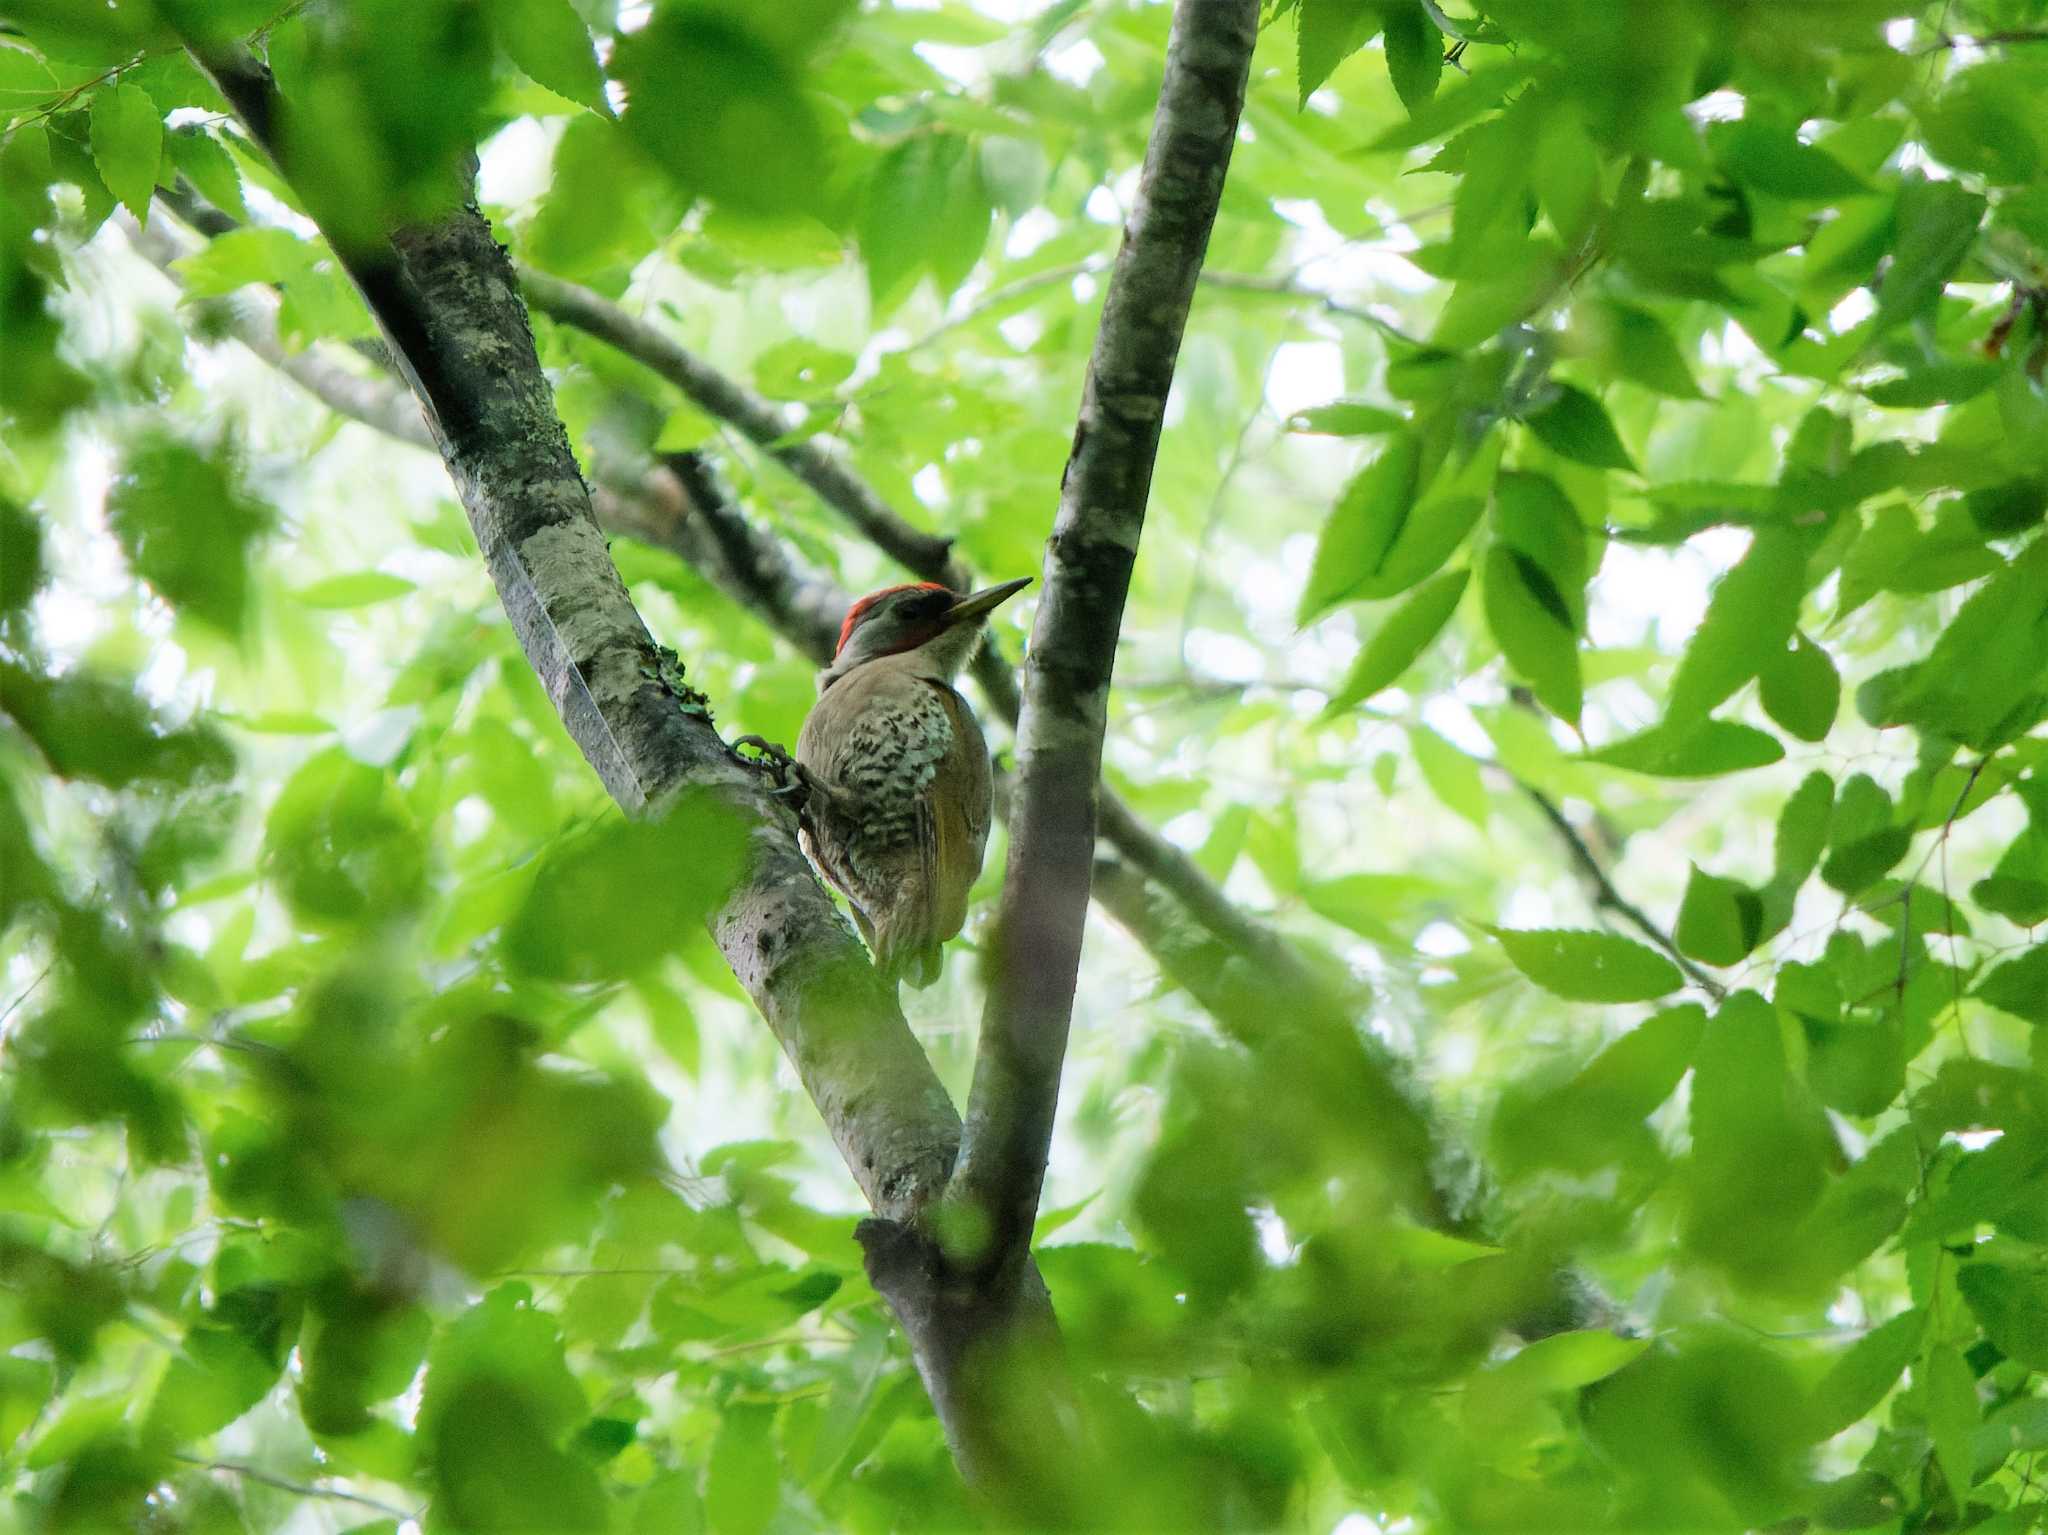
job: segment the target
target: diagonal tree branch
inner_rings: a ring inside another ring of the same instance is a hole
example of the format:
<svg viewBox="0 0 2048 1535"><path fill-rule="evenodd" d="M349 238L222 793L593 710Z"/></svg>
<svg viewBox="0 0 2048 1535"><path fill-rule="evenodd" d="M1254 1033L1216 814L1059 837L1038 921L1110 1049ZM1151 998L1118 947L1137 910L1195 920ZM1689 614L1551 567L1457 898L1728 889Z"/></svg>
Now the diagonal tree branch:
<svg viewBox="0 0 2048 1535"><path fill-rule="evenodd" d="M950 1192L989 1223L977 1266L998 1273L1016 1261L1028 1240L1046 1166L1078 970L1094 856L1098 791L1111 674L1178 350L1229 165L1257 33L1257 0L1178 0L1158 107L1131 215L1109 283L1043 572L1043 586L1025 669L1008 858L959 1170Z"/></svg>
<svg viewBox="0 0 2048 1535"><path fill-rule="evenodd" d="M535 307L555 319L606 341L668 380L700 407L732 424L748 439L769 450L830 506L913 573L963 590L973 584L943 541L912 527L820 439L784 442L792 423L785 411L728 377L653 326L585 288L521 268L521 282ZM1290 999L1312 1004L1318 1013L1343 1013L1350 1029L1364 1010L1364 993L1314 971L1286 938L1230 901L1212 879L1104 785L1098 788L1101 834L1129 865L1145 872L1185 905L1191 919L1264 974L1284 1010ZM972 673L992 713L1016 728L1023 703L1014 672L992 642L974 658Z"/></svg>
<svg viewBox="0 0 2048 1535"><path fill-rule="evenodd" d="M725 816L746 838L739 875L714 903L709 926L735 976L768 1019L886 1232L919 1232L956 1159L959 1118L895 1001L796 846L795 818L729 750L713 727L706 699L685 683L675 657L652 642L611 562L539 361L510 265L470 195L432 221L394 231L387 240L330 244L363 295L419 401L523 647L570 733L628 814ZM966 1409L961 1354L901 1304L896 1308L964 1476L1000 1506L1040 1524L1069 1522L1071 1479L1050 1470L1072 1456L1064 1372L1052 1350L1039 1350L1036 1377L1008 1380L1039 1395L1026 1413L1037 1433L1006 1432L1000 1414ZM281 106L267 69L244 50L194 49L194 55L288 179L335 186L328 167L281 155L271 132ZM1046 1337L1054 1331L1049 1297L1028 1262L1001 1299L1013 1334ZM902 1269L884 1243L865 1242L873 1274Z"/></svg>
<svg viewBox="0 0 2048 1535"><path fill-rule="evenodd" d="M1195 862L1105 790L1101 801L1102 837L1118 856L1098 855L1094 897L1150 953L1163 971L1241 1044L1261 1051L1281 1093L1317 1122L1323 1137L1353 1144L1362 1162L1378 1167L1394 1201L1432 1226L1461 1227L1457 1213L1470 1205L1471 1174L1454 1144L1446 1139L1401 1060L1356 1025L1370 999L1340 974L1313 970L1296 946L1228 900ZM665 463L629 468L598 463L591 505L605 530L669 549L814 661L829 659L849 596L828 577L793 560L786 546L747 519L700 457L680 454ZM339 413L431 448L423 419L404 392L353 372L317 350L288 354L276 337L274 298L256 289L225 304L230 330ZM129 235L146 256L164 269L191 249L162 218ZM986 649L981 660L1005 686L1000 696L982 679L997 711L1015 723L1019 698L1008 669ZM172 203L180 217L230 229L205 204Z"/></svg>
<svg viewBox="0 0 2048 1535"><path fill-rule="evenodd" d="M951 560L951 541L914 528L891 508L826 443L814 438L790 438L798 424L782 409L700 359L662 333L586 289L529 268L521 268L518 279L535 310L601 339L652 368L708 414L729 422L851 522L871 542L907 568L959 587L965 583Z"/></svg>

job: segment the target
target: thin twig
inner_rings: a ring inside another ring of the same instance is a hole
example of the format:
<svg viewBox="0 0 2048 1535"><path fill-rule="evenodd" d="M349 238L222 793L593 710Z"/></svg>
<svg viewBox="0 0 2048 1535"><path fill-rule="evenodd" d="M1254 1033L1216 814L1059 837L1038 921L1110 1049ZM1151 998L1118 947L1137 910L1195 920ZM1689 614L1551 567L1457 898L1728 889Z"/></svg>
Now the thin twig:
<svg viewBox="0 0 2048 1535"><path fill-rule="evenodd" d="M1725 995L1725 987L1681 952L1673 937L1621 893L1586 842L1555 801L1538 788L1509 773L1510 778L1535 805L1565 843L1572 858L1594 889L1597 907L1615 912L1669 957L1693 983L1717 1001Z"/></svg>
<svg viewBox="0 0 2048 1535"><path fill-rule="evenodd" d="M209 1459L173 1451L171 1459L208 1471L227 1474L299 1496L346 1502L374 1510L404 1522L419 1522L424 1516L424 1510L409 1510L367 1495L326 1484L299 1483L247 1464Z"/></svg>

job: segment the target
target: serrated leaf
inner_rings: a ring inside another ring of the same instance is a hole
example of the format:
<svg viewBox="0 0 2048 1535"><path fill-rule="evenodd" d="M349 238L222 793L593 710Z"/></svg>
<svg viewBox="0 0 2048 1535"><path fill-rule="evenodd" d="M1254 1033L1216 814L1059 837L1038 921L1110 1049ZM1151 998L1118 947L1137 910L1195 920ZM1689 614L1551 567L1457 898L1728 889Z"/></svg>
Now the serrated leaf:
<svg viewBox="0 0 2048 1535"><path fill-rule="evenodd" d="M1963 1506L1974 1472L1974 1437L1981 1417L1975 1380L1961 1353L1955 1347L1943 1344L1929 1350L1924 1363L1924 1409L1935 1452L1935 1458L1958 1506Z"/></svg>
<svg viewBox="0 0 2048 1535"><path fill-rule="evenodd" d="M1561 719L1576 724L1582 707L1583 693L1577 637L1555 587L1541 567L1517 551L1497 545L1486 552L1482 593L1488 626L1511 668L1528 682L1540 701Z"/></svg>
<svg viewBox="0 0 2048 1535"><path fill-rule="evenodd" d="M930 131L912 135L882 158L870 182L857 234L875 305L885 312L907 294L921 273L930 272L946 294L955 289L980 257L994 209L981 182L977 155L970 140L956 132Z"/></svg>
<svg viewBox="0 0 2048 1535"><path fill-rule="evenodd" d="M776 1410L769 1405L731 1404L724 1410L711 1449L705 1492L705 1507L712 1535L763 1535L781 1503L781 1471L772 1434Z"/></svg>
<svg viewBox="0 0 2048 1535"><path fill-rule="evenodd" d="M1371 436L1399 430L1406 424L1405 418L1395 412L1360 402L1345 400L1337 400L1301 411L1289 418L1287 428L1290 432L1337 436Z"/></svg>
<svg viewBox="0 0 2048 1535"><path fill-rule="evenodd" d="M1957 1270L1957 1286L1989 1337L2007 1357L2030 1370L2048 1370L2048 1271L2033 1265L2024 1266L1971 1261Z"/></svg>
<svg viewBox="0 0 2048 1535"><path fill-rule="evenodd" d="M358 608L390 600L415 591L415 583L398 576L376 571L363 571L326 578L299 589L293 596L300 605L318 610L332 610Z"/></svg>
<svg viewBox="0 0 2048 1535"><path fill-rule="evenodd" d="M1952 180L1933 181L1918 179L1908 181L1899 189L1892 259L1879 288L1879 328L1900 323L1932 306L1974 245L1986 208L1986 200Z"/></svg>
<svg viewBox="0 0 2048 1535"><path fill-rule="evenodd" d="M1300 0L1296 8L1296 49L1298 100L1303 105L1345 58L1360 48L1378 28L1382 14L1377 0Z"/></svg>
<svg viewBox="0 0 2048 1535"><path fill-rule="evenodd" d="M500 46L525 75L560 96L608 117L611 113L603 75L590 33L568 0L497 0L488 9Z"/></svg>
<svg viewBox="0 0 2048 1535"><path fill-rule="evenodd" d="M1329 701L1326 712L1332 713L1353 707L1398 680L1438 636L1453 615L1469 581L1470 571L1463 569L1442 573L1414 590L1379 627L1365 645L1343 683Z"/></svg>
<svg viewBox="0 0 2048 1535"><path fill-rule="evenodd" d="M1687 359L1661 321L1648 312L1622 305L1612 305L1601 315L1607 331L1604 357L1616 374L1644 387L1677 399L1698 399L1702 397Z"/></svg>
<svg viewBox="0 0 2048 1535"><path fill-rule="evenodd" d="M1406 0L1385 11L1383 43L1390 79L1401 101L1412 114L1422 109L1434 96L1444 65L1443 35L1418 0Z"/></svg>
<svg viewBox="0 0 2048 1535"><path fill-rule="evenodd" d="M1817 743L1825 739L1839 711L1840 677L1827 650L1799 634L1791 647L1772 656L1759 671L1761 701L1769 718L1800 740Z"/></svg>
<svg viewBox="0 0 2048 1535"><path fill-rule="evenodd" d="M1589 930L1495 930L1495 935L1516 968L1542 988L1568 1000L1610 1003L1649 1001L1679 989L1684 977L1668 958L1643 945L1617 935Z"/></svg>
<svg viewBox="0 0 2048 1535"><path fill-rule="evenodd" d="M174 130L168 139L172 161L180 173L190 180L207 202L238 219L246 221L250 216L243 196L241 177L229 152L203 127L191 125Z"/></svg>
<svg viewBox="0 0 2048 1535"><path fill-rule="evenodd" d="M1868 191L1862 179L1826 151L1800 141L1791 124L1749 116L1710 125L1707 138L1714 155L1736 180L1772 196L1804 201L1828 201Z"/></svg>
<svg viewBox="0 0 2048 1535"><path fill-rule="evenodd" d="M1845 1350L1814 1389L1815 1433L1830 1437L1862 1419L1880 1403L1918 1354L1926 1323L1926 1312L1914 1307L1866 1333Z"/></svg>
<svg viewBox="0 0 2048 1535"><path fill-rule="evenodd" d="M177 608L225 632L237 632L244 622L249 590L249 547L275 519L271 508L249 496L236 479L231 465L218 456L205 456L175 439L153 438L136 443L126 455L107 499L108 520L137 574Z"/></svg>
<svg viewBox="0 0 2048 1535"><path fill-rule="evenodd" d="M2048 1025L2048 943L2034 945L2018 958L2007 961L1991 971L1975 988L1973 995L1991 1005L2037 1025Z"/></svg>
<svg viewBox="0 0 2048 1535"><path fill-rule="evenodd" d="M1676 778L1704 778L1765 766L1783 759L1784 746L1767 732L1729 721L1709 719L1689 728L1662 726L1622 740L1589 754L1587 760L1652 776Z"/></svg>
<svg viewBox="0 0 2048 1535"><path fill-rule="evenodd" d="M1635 466L1603 405L1592 395L1569 384L1559 384L1557 398L1541 410L1525 418L1525 424L1537 438L1558 455L1595 468L1634 471Z"/></svg>
<svg viewBox="0 0 2048 1535"><path fill-rule="evenodd" d="M621 119L623 129L690 194L706 196L736 212L780 217L807 209L826 180L825 151L814 110L784 57L733 12L661 7L646 27L617 38L610 67L628 91L629 104Z"/></svg>
<svg viewBox="0 0 2048 1535"><path fill-rule="evenodd" d="M1432 791L1443 804L1484 832L1487 824L1489 803L1478 763L1427 726L1415 725L1409 731L1411 746L1424 779Z"/></svg>
<svg viewBox="0 0 2048 1535"><path fill-rule="evenodd" d="M1746 554L1716 585L1699 628L1689 642L1671 686L1666 718L1676 726L1702 719L1783 652L1796 623L1805 588L1805 542L1796 532L1768 527L1758 532Z"/></svg>
<svg viewBox="0 0 2048 1535"><path fill-rule="evenodd" d="M102 89L94 98L90 116L90 134L93 159L106 186L138 222L146 224L162 154L162 122L154 99L137 86L123 84Z"/></svg>
<svg viewBox="0 0 2048 1535"><path fill-rule="evenodd" d="M1740 883L1709 874L1693 865L1673 934L1678 947L1690 957L1721 967L1737 963L1755 948L1763 933L1764 911L1761 897Z"/></svg>
<svg viewBox="0 0 2048 1535"><path fill-rule="evenodd" d="M1412 506L1421 456L1420 444L1410 432L1393 434L1376 459L1349 482L1324 526L1297 613L1297 624L1311 623L1373 575L1393 545Z"/></svg>

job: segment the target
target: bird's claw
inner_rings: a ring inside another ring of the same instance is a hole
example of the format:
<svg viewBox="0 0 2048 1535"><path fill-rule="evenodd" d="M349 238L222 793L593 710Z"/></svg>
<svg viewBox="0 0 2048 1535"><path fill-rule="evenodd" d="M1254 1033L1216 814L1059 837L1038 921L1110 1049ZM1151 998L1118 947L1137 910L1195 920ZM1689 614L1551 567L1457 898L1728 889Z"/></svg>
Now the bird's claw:
<svg viewBox="0 0 2048 1535"><path fill-rule="evenodd" d="M777 787L769 791L772 796L800 800L807 795L809 785L805 770L784 747L757 735L749 734L736 737L732 744L733 755L746 766L760 772L771 774L777 781ZM741 747L749 747L760 754L751 758L740 752Z"/></svg>

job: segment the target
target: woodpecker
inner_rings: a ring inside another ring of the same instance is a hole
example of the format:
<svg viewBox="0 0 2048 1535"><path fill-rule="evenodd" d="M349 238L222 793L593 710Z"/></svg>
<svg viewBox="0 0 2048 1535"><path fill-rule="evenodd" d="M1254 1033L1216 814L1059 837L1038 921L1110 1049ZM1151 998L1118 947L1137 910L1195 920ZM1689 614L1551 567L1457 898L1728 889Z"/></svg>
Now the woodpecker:
<svg viewBox="0 0 2048 1535"><path fill-rule="evenodd" d="M804 796L801 824L804 849L831 884L844 894L885 978L928 987L940 974L941 946L963 928L968 893L980 871L991 819L991 771L987 749L975 716L951 684L980 641L984 621L996 607L1030 583L1027 577L963 596L933 582L887 588L858 599L845 616L834 659L817 677L819 696L801 730L796 758Z"/></svg>

